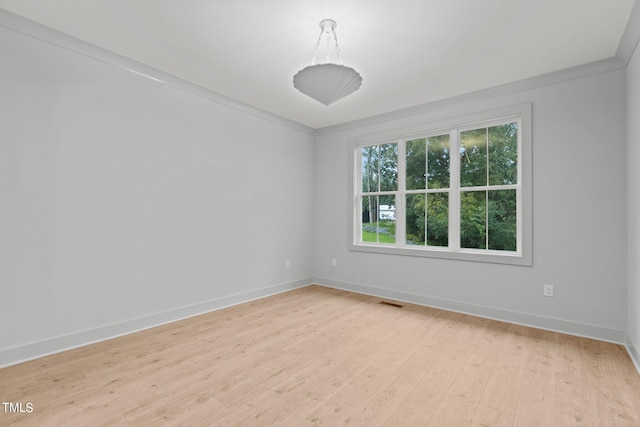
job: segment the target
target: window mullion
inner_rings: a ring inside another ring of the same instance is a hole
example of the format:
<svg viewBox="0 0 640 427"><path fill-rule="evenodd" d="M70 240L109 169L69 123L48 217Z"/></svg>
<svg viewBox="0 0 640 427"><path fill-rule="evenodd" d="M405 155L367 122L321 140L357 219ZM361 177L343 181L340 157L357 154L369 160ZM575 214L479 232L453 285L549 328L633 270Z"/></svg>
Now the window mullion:
<svg viewBox="0 0 640 427"><path fill-rule="evenodd" d="M375 220L376 228L376 243L380 243L380 211L381 213L380 204L380 196L378 195L376 196L375 197L375 202L376 210L375 208L376 216Z"/></svg>
<svg viewBox="0 0 640 427"><path fill-rule="evenodd" d="M355 205L354 208L354 212L356 212L356 216L353 220L353 224L355 224L355 228L350 239L354 239L358 243L362 242L362 195L364 191L362 184L363 177L362 174L362 148L358 148L355 161L356 175L356 190L352 201Z"/></svg>
<svg viewBox="0 0 640 427"><path fill-rule="evenodd" d="M376 191L379 192L381 191L381 152L380 145L377 145L376 148L377 168L377 187Z"/></svg>
<svg viewBox="0 0 640 427"><path fill-rule="evenodd" d="M486 190L485 193L485 249L489 250L489 199L488 195L490 190Z"/></svg>
<svg viewBox="0 0 640 427"><path fill-rule="evenodd" d="M487 190L485 190L485 249L489 250L489 198L488 196L490 184L489 178L490 174L489 167L489 157L490 153L489 146L489 127L486 127L485 130L486 157L486 182Z"/></svg>
<svg viewBox="0 0 640 427"><path fill-rule="evenodd" d="M523 210L522 167L522 157L524 151L522 145L522 117L517 121L518 125L517 138L518 142L517 147L517 166L516 189L516 196L517 204L516 208L517 212L517 249L518 253L522 253L523 249L523 226L524 228L523 220L524 210Z"/></svg>
<svg viewBox="0 0 640 427"><path fill-rule="evenodd" d="M424 199L425 203L424 220L424 233L425 247L428 247L428 236L429 230L428 223L429 219L428 214L428 203L429 199L427 191L429 188L429 137L425 137L425 186Z"/></svg>
<svg viewBox="0 0 640 427"><path fill-rule="evenodd" d="M460 177L459 173L460 167L459 160L460 158L459 133L456 129L450 132L450 183L449 206L449 248L452 250L460 250L460 245Z"/></svg>
<svg viewBox="0 0 640 427"><path fill-rule="evenodd" d="M406 145L404 140L400 139L397 142L398 162L398 184L396 195L396 246L405 246L406 242L406 202L405 198L406 192Z"/></svg>

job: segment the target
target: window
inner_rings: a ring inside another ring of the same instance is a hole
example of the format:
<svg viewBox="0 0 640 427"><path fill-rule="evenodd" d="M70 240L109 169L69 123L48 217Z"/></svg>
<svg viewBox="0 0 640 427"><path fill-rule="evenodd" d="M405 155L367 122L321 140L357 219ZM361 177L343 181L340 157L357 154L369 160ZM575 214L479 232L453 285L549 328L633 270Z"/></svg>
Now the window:
<svg viewBox="0 0 640 427"><path fill-rule="evenodd" d="M349 245L352 250L531 265L531 232L530 105L514 108L511 114L478 120L450 124L446 127L434 126L434 130L412 131L400 136L385 137L381 139L355 141L353 152L355 161L352 240Z"/></svg>

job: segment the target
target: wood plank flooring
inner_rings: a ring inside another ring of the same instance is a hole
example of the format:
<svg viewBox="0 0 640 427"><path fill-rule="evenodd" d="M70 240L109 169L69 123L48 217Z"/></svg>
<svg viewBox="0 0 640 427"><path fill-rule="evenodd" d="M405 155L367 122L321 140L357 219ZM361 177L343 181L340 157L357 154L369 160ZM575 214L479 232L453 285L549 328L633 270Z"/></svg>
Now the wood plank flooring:
<svg viewBox="0 0 640 427"><path fill-rule="evenodd" d="M33 403L32 413L6 413L0 405L0 425L53 426L174 425L252 426L256 425L309 426L359 425L371 426L640 426L640 377L622 346L519 326L405 303L402 309L378 303L383 299L317 286L311 286L14 366L0 369L0 401Z"/></svg>

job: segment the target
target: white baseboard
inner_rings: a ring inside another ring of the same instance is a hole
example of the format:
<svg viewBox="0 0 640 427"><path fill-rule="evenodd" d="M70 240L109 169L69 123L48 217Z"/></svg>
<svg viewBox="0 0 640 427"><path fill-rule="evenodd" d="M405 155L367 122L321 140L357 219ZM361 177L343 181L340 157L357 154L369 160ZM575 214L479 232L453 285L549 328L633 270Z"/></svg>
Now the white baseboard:
<svg viewBox="0 0 640 427"><path fill-rule="evenodd" d="M308 278L227 296L172 310L83 331L6 349L0 351L0 368L13 365L41 357L143 330L261 298L307 286L312 283L328 287L448 310L522 325L625 345L632 360L640 374L640 354L622 331L586 324L499 309L456 301L397 291L323 278Z"/></svg>
<svg viewBox="0 0 640 427"><path fill-rule="evenodd" d="M640 353L636 347L635 348L628 336L625 336L625 347L638 372L640 375Z"/></svg>
<svg viewBox="0 0 640 427"><path fill-rule="evenodd" d="M114 338L202 314L272 295L307 286L312 283L311 277L291 282L271 286L218 298L188 306L104 326L6 349L0 350L0 368L16 364L90 344Z"/></svg>
<svg viewBox="0 0 640 427"><path fill-rule="evenodd" d="M426 306L492 319L525 326L605 341L623 345L625 338L624 331L587 324L529 314L522 313L446 299L433 297L345 282L325 278L315 277L313 283L324 286L375 296Z"/></svg>

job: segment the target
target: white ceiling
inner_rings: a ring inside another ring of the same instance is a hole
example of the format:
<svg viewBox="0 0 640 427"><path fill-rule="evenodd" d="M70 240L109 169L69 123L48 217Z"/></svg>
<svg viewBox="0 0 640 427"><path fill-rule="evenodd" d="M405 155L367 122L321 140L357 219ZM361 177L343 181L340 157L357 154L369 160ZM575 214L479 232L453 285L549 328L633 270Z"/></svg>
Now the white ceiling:
<svg viewBox="0 0 640 427"><path fill-rule="evenodd" d="M614 57L631 13L634 0L272 0L50 0L0 0L0 7L16 14L244 102L316 129L455 96L571 67ZM310 62L319 32L318 22L325 18L335 19L339 25L336 29L344 63L356 69L363 77L363 85L357 92L327 107L294 90L291 77Z"/></svg>

